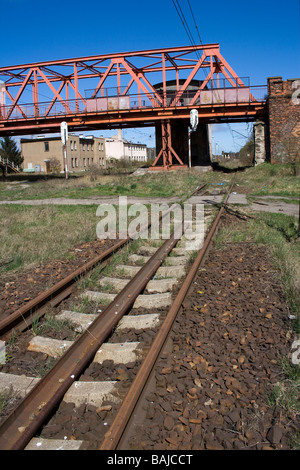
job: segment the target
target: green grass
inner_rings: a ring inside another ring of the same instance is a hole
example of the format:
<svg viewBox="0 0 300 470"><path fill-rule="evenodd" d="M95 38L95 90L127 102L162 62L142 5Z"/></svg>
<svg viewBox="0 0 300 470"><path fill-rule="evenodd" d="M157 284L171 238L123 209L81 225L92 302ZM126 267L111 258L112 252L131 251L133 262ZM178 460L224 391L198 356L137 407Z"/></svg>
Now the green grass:
<svg viewBox="0 0 300 470"><path fill-rule="evenodd" d="M96 198L104 196L116 196L153 197L171 197L176 196L180 197L186 195L202 183L208 182L223 181L224 177L222 172L201 174L194 170L185 170L174 172L150 172L144 175L138 176L122 174L120 175L100 175L96 181L87 176L65 180L61 178L38 181L33 182L24 187L18 182L10 181L8 177L6 181L0 181L0 200L7 200L16 201L22 199L32 200L54 198Z"/></svg>
<svg viewBox="0 0 300 470"><path fill-rule="evenodd" d="M271 390L267 396L267 400L270 406L275 407L279 407L283 409L288 413L290 417L299 415L300 406L300 397L299 393L300 379L300 370L299 365L291 364L287 358L283 358L281 366L283 373L283 378L272 385ZM291 448L300 450L300 434L299 432L292 435L291 444Z"/></svg>
<svg viewBox="0 0 300 470"><path fill-rule="evenodd" d="M68 328L72 331L72 323L67 320L62 320L58 319L54 314L47 313L42 319L43 320L37 319L33 324L33 326L32 330L34 335L42 335L48 332L49 331L53 331L57 333L61 332L63 329Z"/></svg>
<svg viewBox="0 0 300 470"><path fill-rule="evenodd" d="M96 229L97 219L95 206L33 206L11 205L1 205L0 210L1 223L0 230L0 236L1 240L0 249L0 260L1 262L0 273L4 273L8 271L20 269L26 265L43 262L49 259L55 259L68 256L68 252L75 244L87 242L96 238Z"/></svg>
<svg viewBox="0 0 300 470"><path fill-rule="evenodd" d="M8 392L1 392L0 395L0 414L4 408L9 400L10 396L10 393Z"/></svg>
<svg viewBox="0 0 300 470"><path fill-rule="evenodd" d="M264 163L256 167L246 169L245 171L237 174L236 181L240 186L240 193L245 189L249 195L250 194L260 196L264 195L269 196L271 195L276 196L287 197L292 199L294 198L299 201L300 185L300 164L297 166L290 164L276 164Z"/></svg>
<svg viewBox="0 0 300 470"><path fill-rule="evenodd" d="M89 174L73 177L67 180L62 177L37 179L33 181L26 181L26 175L18 175L18 179L12 175L8 176L5 181L0 181L0 200L41 199L52 198L96 198L104 196L110 196L163 197L184 196L201 184L208 183L210 188L216 188L218 184L230 181L232 174L220 171L201 173L194 169L189 169L180 171L162 172L149 172L144 175L137 176L132 174L98 174L93 177ZM238 171L236 175L236 182L240 187L238 191L253 195L271 195L299 199L300 183L300 165L284 164L273 165L267 162L256 167L247 168L243 171Z"/></svg>
<svg viewBox="0 0 300 470"><path fill-rule="evenodd" d="M36 374L38 378L42 378L51 370L54 365L56 359L49 356L48 356L44 362L45 363L39 363L33 367L33 370L35 374Z"/></svg>

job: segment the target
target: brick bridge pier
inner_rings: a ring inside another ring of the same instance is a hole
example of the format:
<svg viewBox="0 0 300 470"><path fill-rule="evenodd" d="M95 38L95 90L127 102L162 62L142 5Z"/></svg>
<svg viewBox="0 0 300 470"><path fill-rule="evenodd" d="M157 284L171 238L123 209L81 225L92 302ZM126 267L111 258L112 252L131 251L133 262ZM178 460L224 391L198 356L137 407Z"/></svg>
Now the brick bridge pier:
<svg viewBox="0 0 300 470"><path fill-rule="evenodd" d="M268 89L267 112L266 119L257 121L254 124L255 150L255 163L259 164L267 160L274 164L281 163L300 163L300 79L289 79L283 82L282 77L270 77L268 80Z"/></svg>

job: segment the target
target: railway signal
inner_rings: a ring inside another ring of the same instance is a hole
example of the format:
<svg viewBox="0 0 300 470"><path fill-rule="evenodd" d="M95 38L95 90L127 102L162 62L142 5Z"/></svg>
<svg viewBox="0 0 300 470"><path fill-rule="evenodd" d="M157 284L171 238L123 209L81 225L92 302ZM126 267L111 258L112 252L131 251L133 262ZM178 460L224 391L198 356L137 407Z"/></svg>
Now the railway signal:
<svg viewBox="0 0 300 470"><path fill-rule="evenodd" d="M198 112L196 109L192 109L190 112L190 125L188 129L188 137L189 157L189 168L191 168L191 133L196 131L198 124Z"/></svg>
<svg viewBox="0 0 300 470"><path fill-rule="evenodd" d="M64 157L65 167L65 171L66 179L68 179L67 157L67 153L66 146L68 139L68 126L66 122L62 122L60 127L61 131L61 138L63 146Z"/></svg>

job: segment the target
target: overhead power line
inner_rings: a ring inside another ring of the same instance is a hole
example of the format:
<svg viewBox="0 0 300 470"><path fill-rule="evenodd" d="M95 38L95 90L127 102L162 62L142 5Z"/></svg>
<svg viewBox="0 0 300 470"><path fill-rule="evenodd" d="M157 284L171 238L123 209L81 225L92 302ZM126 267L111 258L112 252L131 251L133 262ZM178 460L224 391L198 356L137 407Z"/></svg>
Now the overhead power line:
<svg viewBox="0 0 300 470"><path fill-rule="evenodd" d="M174 6L183 25L188 37L191 44L195 49L197 55L199 59L200 58L199 53L196 48L196 44L191 31L189 27L188 23L181 7L178 0L172 0Z"/></svg>
<svg viewBox="0 0 300 470"><path fill-rule="evenodd" d="M203 44L199 31L195 17L191 6L190 0L186 0L188 1L188 3L191 13L192 17L194 21L194 23L198 36L200 43L201 44Z"/></svg>
<svg viewBox="0 0 300 470"><path fill-rule="evenodd" d="M180 5L178 0L172 0L174 6L183 25L189 39L192 46L195 50L198 60L202 59L201 58L199 51L197 50L196 43L195 41L192 33L182 9ZM189 7L194 23L198 36L201 45L202 44L203 44L199 31L193 10L191 5L190 0L187 0L188 2ZM206 78L208 73L205 68L201 68Z"/></svg>
<svg viewBox="0 0 300 470"><path fill-rule="evenodd" d="M233 129L233 133L234 132L238 134L243 137L248 139L248 136L245 135L240 133L240 132L237 131Z"/></svg>
<svg viewBox="0 0 300 470"><path fill-rule="evenodd" d="M179 0L172 0L174 6L181 21L183 25L190 42L196 53L199 60L200 60L200 56L199 52L196 47L196 43L194 39L193 35L189 26L185 15L180 5ZM199 30L190 0L187 1L189 8L194 24L200 44L203 45L203 42ZM236 132L242 136L246 138L246 137L238 132L233 130L229 122L227 126L230 132L232 138L233 144L235 147L238 145L235 140L233 132ZM202 68L203 72L206 77L208 73L205 68Z"/></svg>

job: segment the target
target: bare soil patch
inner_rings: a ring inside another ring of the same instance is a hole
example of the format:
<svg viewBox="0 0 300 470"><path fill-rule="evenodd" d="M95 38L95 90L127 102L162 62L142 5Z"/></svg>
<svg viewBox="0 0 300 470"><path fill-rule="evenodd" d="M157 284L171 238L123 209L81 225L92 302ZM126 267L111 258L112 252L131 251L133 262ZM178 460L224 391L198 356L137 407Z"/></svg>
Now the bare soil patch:
<svg viewBox="0 0 300 470"><path fill-rule="evenodd" d="M37 296L42 292L48 289L68 275L91 260L95 257L111 247L116 242L113 240L96 240L90 242L76 245L70 250L68 258L57 260L50 260L45 263L26 268L24 271L7 274L0 281L0 321Z"/></svg>

